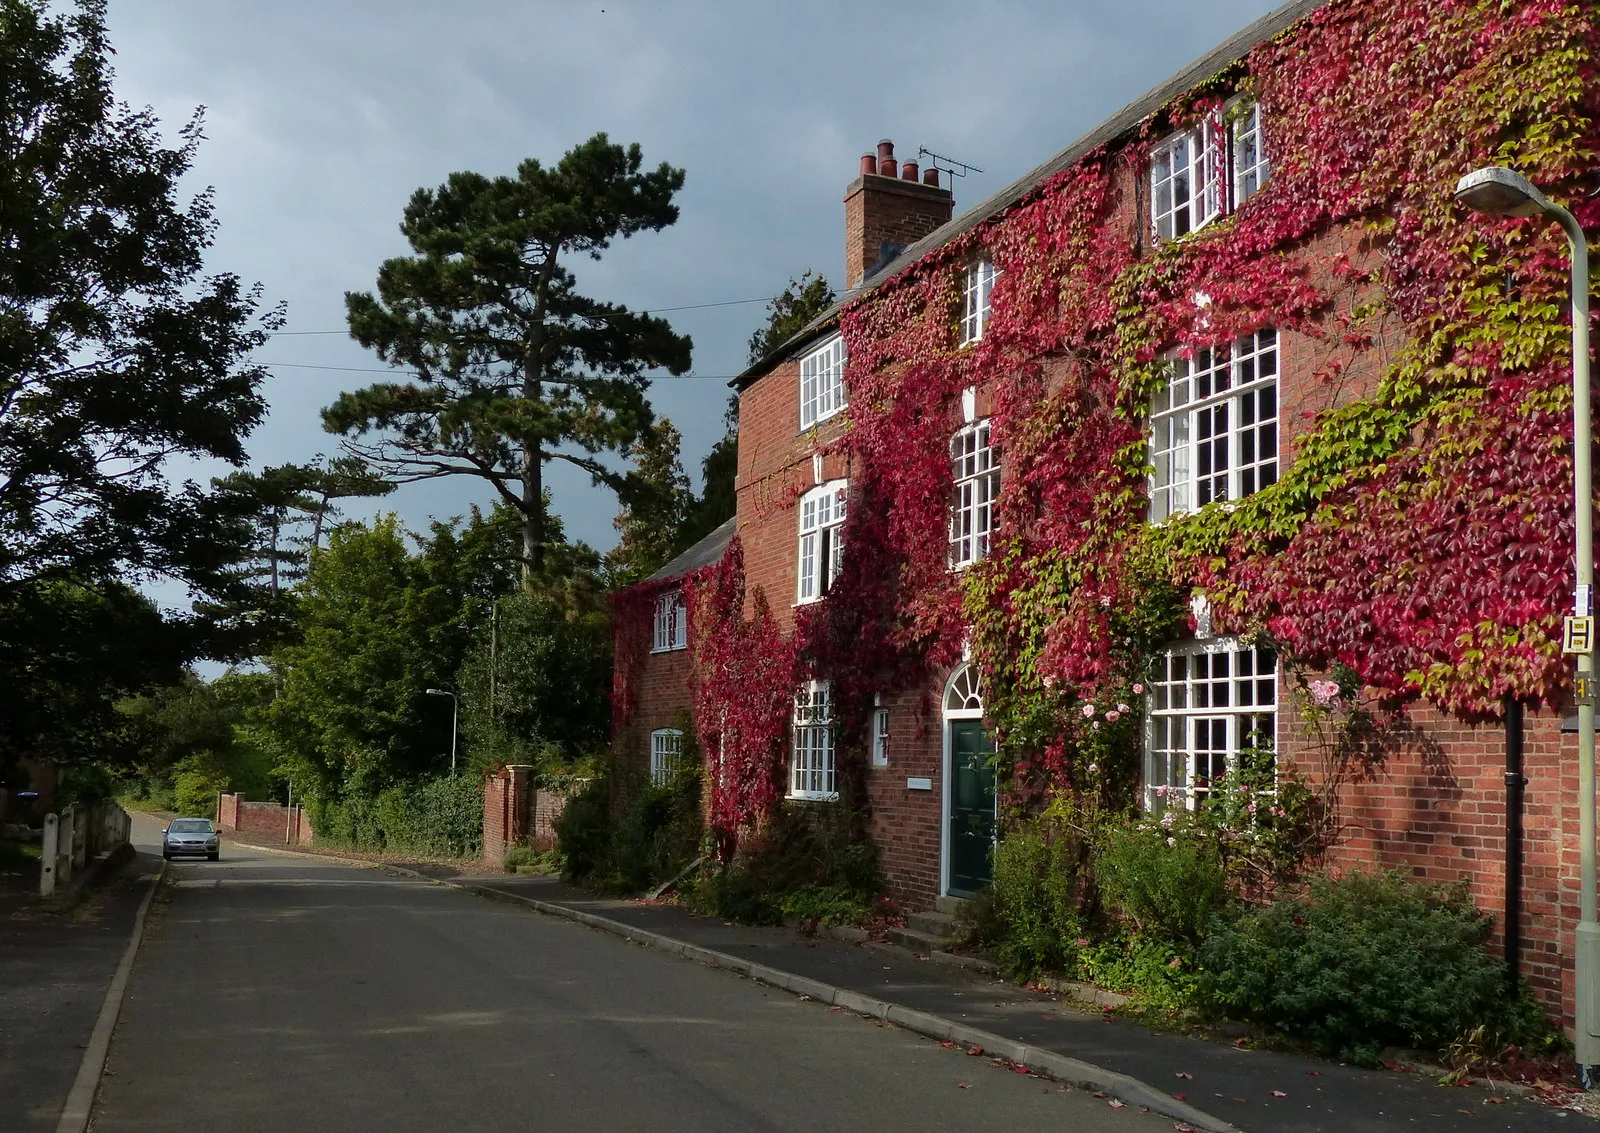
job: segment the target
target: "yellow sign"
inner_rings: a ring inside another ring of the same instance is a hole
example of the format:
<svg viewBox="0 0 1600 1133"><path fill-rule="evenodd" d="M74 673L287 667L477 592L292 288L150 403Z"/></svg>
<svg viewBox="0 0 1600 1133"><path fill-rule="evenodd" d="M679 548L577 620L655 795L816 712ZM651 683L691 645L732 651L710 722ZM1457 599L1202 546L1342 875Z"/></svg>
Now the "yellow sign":
<svg viewBox="0 0 1600 1133"><path fill-rule="evenodd" d="M1594 618L1590 616L1567 616L1564 621L1563 654L1588 654L1594 652Z"/></svg>

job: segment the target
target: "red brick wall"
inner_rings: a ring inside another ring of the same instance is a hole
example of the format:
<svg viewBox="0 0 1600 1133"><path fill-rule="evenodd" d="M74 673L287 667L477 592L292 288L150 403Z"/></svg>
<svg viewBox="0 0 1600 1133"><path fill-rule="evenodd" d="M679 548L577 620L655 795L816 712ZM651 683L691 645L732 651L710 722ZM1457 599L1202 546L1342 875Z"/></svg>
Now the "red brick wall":
<svg viewBox="0 0 1600 1133"><path fill-rule="evenodd" d="M884 176L863 174L848 186L845 197L845 288L853 287L861 281L866 271L879 261L884 243L908 246L951 220L954 195L948 190Z"/></svg>
<svg viewBox="0 0 1600 1133"><path fill-rule="evenodd" d="M911 908L930 907L940 891L943 790L943 735L938 693L931 685L927 690L913 689L882 697L881 705L888 709L890 737L887 766L868 768L867 785L871 809L870 829L891 894ZM910 778L930 778L932 789L915 789L907 785Z"/></svg>
<svg viewBox="0 0 1600 1133"><path fill-rule="evenodd" d="M485 781L483 836L483 861L499 867L507 849L520 842L531 842L536 849L547 851L556 847L554 823L564 809L567 796L565 792L539 789L535 786L531 766L518 765L505 768Z"/></svg>
<svg viewBox="0 0 1600 1133"><path fill-rule="evenodd" d="M288 807L275 803L248 801L238 794L224 794L220 796L217 824L220 829L300 846L310 846L314 840L314 832L309 819L301 806Z"/></svg>

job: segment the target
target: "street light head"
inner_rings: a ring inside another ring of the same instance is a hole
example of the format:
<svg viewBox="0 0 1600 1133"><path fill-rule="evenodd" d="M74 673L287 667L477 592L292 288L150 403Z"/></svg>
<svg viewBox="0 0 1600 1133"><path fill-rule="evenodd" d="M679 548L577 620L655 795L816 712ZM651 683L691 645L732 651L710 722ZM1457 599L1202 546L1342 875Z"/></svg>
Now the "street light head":
<svg viewBox="0 0 1600 1133"><path fill-rule="evenodd" d="M449 696L453 696L454 694L446 690L434 688L429 688L425 690L426 695Z"/></svg>
<svg viewBox="0 0 1600 1133"><path fill-rule="evenodd" d="M1555 207L1542 192L1523 176L1505 167L1486 167L1474 171L1461 178L1453 195L1464 206L1484 214L1509 217L1527 217L1552 212Z"/></svg>

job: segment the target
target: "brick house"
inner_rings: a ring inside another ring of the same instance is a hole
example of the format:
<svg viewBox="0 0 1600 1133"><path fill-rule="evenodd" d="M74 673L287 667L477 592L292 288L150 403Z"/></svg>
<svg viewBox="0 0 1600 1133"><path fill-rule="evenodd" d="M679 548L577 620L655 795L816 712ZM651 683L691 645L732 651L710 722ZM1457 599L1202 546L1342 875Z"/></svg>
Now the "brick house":
<svg viewBox="0 0 1600 1133"><path fill-rule="evenodd" d="M989 359L983 343L1013 297L1038 284L1007 225L1079 190L1078 170L1099 176L1092 238L1115 250L1123 277L1202 246L1218 264L1207 287L1148 301L1180 307L1191 333L1156 343L1160 383L1140 409L1145 469L1139 522L1154 526L1244 505L1291 474L1321 424L1348 407L1387 396L1385 381L1416 336L1397 275L1399 195L1354 209L1323 206L1323 219L1243 250L1226 241L1272 209L1280 158L1330 93L1311 91L1300 106L1265 77L1259 102L1250 81L1301 46L1358 67L1364 18L1409 9L1397 0L1296 0L1250 26L1019 180L956 217L951 189L880 141L845 191L846 280L841 303L734 382L741 401L736 520L635 590L634 609L650 608L652 649L635 672L624 717L634 750L657 771L671 760L675 720L691 707L692 664L673 582L710 565L737 534L747 595L763 593L782 632L796 636L845 572L865 459L851 400L884 377L911 383L939 358ZM1533 705L1498 720L1491 687L1487 709L1445 711L1447 696L1367 682L1406 701L1374 740L1384 757L1341 791L1344 835L1330 853L1331 864L1403 868L1432 881L1467 879L1480 906L1504 917L1510 892L1524 978L1547 1005L1570 1021L1578 872L1576 742L1560 725L1571 696L1560 683L1536 693L1504 685ZM837 733L830 673L814 665L800 683L786 751L785 796L799 805L827 806L840 795L846 743L858 758L863 810L892 892L915 909L986 884L998 802L984 664L949 621L918 680L872 690L852 738ZM1212 596L1196 584L1187 626L1151 655L1139 681L1138 785L1146 807L1195 806L1246 751L1270 750L1280 766L1326 775L1324 717L1307 711L1305 669L1288 670L1272 640L1211 609ZM993 433L1017 388L974 365L969 382L928 402L945 415L944 564L953 588L1022 520L1006 512L1012 438ZM944 346L858 358L846 340L939 272L950 297ZM1048 345L1005 359L1044 392L1065 388L1081 360ZM1293 269L1272 275L1272 300L1229 322L1230 285L1284 261ZM1509 888L1508 848L1519 774L1527 779L1522 810L1534 830ZM1082 429L1120 427L1129 415L1088 401ZM1383 634L1356 667L1384 671ZM1061 301L1094 305L1060 280ZM1420 544L1431 532L1420 518L1411 533Z"/></svg>

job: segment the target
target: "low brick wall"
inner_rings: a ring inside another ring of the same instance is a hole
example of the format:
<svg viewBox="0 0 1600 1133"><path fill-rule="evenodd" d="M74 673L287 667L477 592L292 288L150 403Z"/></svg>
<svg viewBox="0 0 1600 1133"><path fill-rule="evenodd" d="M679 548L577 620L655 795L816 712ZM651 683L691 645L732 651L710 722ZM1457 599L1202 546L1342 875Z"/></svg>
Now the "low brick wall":
<svg viewBox="0 0 1600 1133"><path fill-rule="evenodd" d="M314 831L308 817L301 806L286 807L280 804L264 802L251 802L236 794L222 794L219 800L217 823L220 829L254 837L270 839L293 845L310 846L314 841Z"/></svg>
<svg viewBox="0 0 1600 1133"><path fill-rule="evenodd" d="M536 789L533 780L533 767L524 765L506 766L486 780L484 794L483 859L487 864L500 865L506 850L514 844L531 842L539 850L553 849L556 842L554 823L565 808L566 792Z"/></svg>

